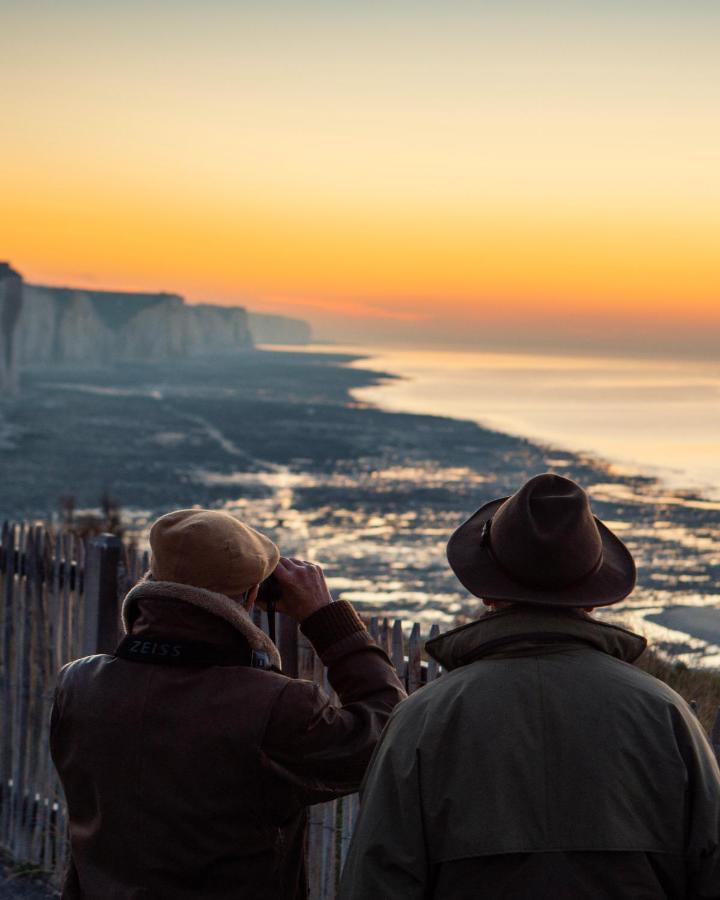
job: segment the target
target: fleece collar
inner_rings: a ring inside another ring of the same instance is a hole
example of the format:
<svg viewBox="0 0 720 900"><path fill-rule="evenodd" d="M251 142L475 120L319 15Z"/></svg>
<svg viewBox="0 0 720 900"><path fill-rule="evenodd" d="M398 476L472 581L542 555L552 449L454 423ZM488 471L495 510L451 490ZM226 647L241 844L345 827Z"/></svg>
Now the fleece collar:
<svg viewBox="0 0 720 900"><path fill-rule="evenodd" d="M180 583L149 580L144 580L129 591L122 604L122 622L125 633L129 634L133 623L139 614L139 603L149 600L160 602L170 599L187 603L224 620L234 627L246 640L251 650L266 652L272 665L281 670L280 655L275 645L265 633L254 624L248 612L237 602L222 594Z"/></svg>
<svg viewBox="0 0 720 900"><path fill-rule="evenodd" d="M620 626L602 622L583 614L543 607L516 606L494 613L489 613L475 621L443 634L427 642L427 653L448 670L491 656L518 656L547 651L552 647L558 648L570 644L589 646L627 662L634 662L646 648L646 639Z"/></svg>

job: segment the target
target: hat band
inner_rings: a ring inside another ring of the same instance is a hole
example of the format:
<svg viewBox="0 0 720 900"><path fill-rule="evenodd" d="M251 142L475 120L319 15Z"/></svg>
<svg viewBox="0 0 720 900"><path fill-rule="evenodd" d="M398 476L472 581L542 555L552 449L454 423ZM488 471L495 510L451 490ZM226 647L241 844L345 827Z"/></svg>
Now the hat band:
<svg viewBox="0 0 720 900"><path fill-rule="evenodd" d="M604 560L603 547L601 546L598 558L592 567L581 576L570 581L551 585L542 585L518 575L507 568L498 557L492 546L491 537L491 526L493 519L492 515L484 524L480 536L480 546L484 548L490 558L501 571L510 579L524 586L539 590L547 590L566 589L578 586L598 571L602 565Z"/></svg>

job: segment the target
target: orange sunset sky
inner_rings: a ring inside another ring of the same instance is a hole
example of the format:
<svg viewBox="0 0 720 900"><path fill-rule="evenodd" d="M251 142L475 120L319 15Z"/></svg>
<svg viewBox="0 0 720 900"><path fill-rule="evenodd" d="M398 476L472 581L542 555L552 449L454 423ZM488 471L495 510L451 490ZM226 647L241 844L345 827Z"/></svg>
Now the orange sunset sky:
<svg viewBox="0 0 720 900"><path fill-rule="evenodd" d="M9 0L0 9L0 90L4 106L0 177L0 258L10 261L28 281L78 286L176 291L192 301L205 300L306 317L322 338L470 341L477 335L525 328L648 333L720 334L720 4L708 2L408 2L383 3L277 2L42 2Z"/></svg>

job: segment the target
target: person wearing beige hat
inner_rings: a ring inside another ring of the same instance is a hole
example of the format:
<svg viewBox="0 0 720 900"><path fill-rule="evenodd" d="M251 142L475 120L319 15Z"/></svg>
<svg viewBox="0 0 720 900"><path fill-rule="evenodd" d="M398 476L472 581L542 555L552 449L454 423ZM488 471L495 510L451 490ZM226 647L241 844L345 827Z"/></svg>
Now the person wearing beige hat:
<svg viewBox="0 0 720 900"><path fill-rule="evenodd" d="M385 722L405 693L386 654L374 643L349 602L333 602L320 567L302 560L282 558L276 545L267 537L224 511L190 509L171 512L158 519L150 530L151 571L125 598L121 610L125 635L114 654L100 654L70 663L59 674L51 725L51 752L67 798L72 855L63 891L64 900L112 898L116 900L167 900L307 897L304 856L307 805L356 791ZM278 610L294 618L325 664L340 705L335 705L317 684L285 676L277 647L253 622L251 613L260 585L273 575Z"/></svg>
<svg viewBox="0 0 720 900"><path fill-rule="evenodd" d="M667 686L632 665L646 647L645 639L621 626L587 615L590 607L614 605L635 587L635 563L623 542L592 513L587 493L571 480L549 473L533 477L512 496L488 501L454 532L446 548L449 564L463 586L487 605L490 613L427 642L426 651L443 666L444 676L410 697L393 713L364 782L360 812L341 881L340 900L379 898L466 900L479 897L508 900L639 900L720 898L720 772L704 732L686 702Z"/></svg>

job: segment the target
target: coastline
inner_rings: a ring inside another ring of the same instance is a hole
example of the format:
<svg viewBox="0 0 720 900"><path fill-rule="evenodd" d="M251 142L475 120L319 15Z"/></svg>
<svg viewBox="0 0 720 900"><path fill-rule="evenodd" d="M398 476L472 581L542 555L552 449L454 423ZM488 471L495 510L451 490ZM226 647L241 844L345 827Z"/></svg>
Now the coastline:
<svg viewBox="0 0 720 900"><path fill-rule="evenodd" d="M717 652L651 619L669 606L715 608L720 598L720 504L661 491L653 477L623 473L603 461L446 416L393 412L360 401L353 392L393 381L369 367L358 347L350 356L324 347L322 352L264 350L242 355L96 370L33 371L25 374L21 399L0 405L6 439L0 453L6 476L0 487L0 511L4 517L51 518L59 496L73 494L78 511L93 508L105 489L118 498L142 543L150 518L169 509L196 504L226 508L273 535L286 553L316 559L325 566L335 595L351 600L366 614L384 614L448 627L477 610L478 601L466 594L447 567L444 543L457 525L487 499L508 495L533 474L553 468L587 487L597 514L628 543L639 564L639 589L616 612L633 617L666 648L691 664L708 664Z"/></svg>
<svg viewBox="0 0 720 900"><path fill-rule="evenodd" d="M597 613L610 618L619 618L635 627L673 659L710 668L720 668L720 593L705 595L689 592L685 598L688 603L667 605L650 602L639 605L634 595L618 606ZM716 512L720 511L720 493L709 497L700 485L688 486L693 479L661 467L644 466L640 463L629 468L627 463L605 458L597 452L559 446L557 442L544 440L540 436L517 430L504 432L510 436L539 443L551 454L572 452L612 471L629 476L635 486L623 485L587 486L592 498L607 497L610 493L631 503L642 503L665 508L674 506ZM353 390L353 396L363 402L375 403L381 408L389 411L415 414L420 410L426 413L432 410L433 402L424 397L417 401L423 386L422 381L407 408L402 403L402 392L392 390L399 382L413 377L389 363L391 354L369 350L368 354L350 365L379 373L380 379L376 384ZM470 419L485 428L490 424L470 415L461 416L450 414L450 418ZM518 354L489 354L507 359ZM566 465L566 459L559 459L561 471ZM683 485L682 489L672 485L673 480Z"/></svg>
<svg viewBox="0 0 720 900"><path fill-rule="evenodd" d="M676 494L720 501L720 366L708 360L655 360L645 357L580 356L522 352L464 352L397 350L365 348L370 359L352 364L379 373L390 372L393 377L353 392L361 402L372 402L389 411L440 415L471 420L484 427L605 462L620 474L650 477Z"/></svg>
<svg viewBox="0 0 720 900"><path fill-rule="evenodd" d="M667 532L673 532L673 510L688 511L695 521L704 510L715 520L707 531L714 533L714 538L702 533L695 541L692 528L680 533L676 551L681 558L679 568L685 568L693 543L706 545L709 540L717 545L717 554L710 552L708 561L716 576L707 576L701 570L695 574L696 584L712 582L707 593L691 590L656 591L652 583L644 585L622 604L597 613L608 618L617 618L640 631L665 655L693 666L720 668L720 584L716 575L720 556L720 495L709 496L685 474L638 463L632 466L606 457L599 452L567 447L558 442L517 429L500 431L506 436L532 442L546 450L548 467L567 473L569 456L584 460L591 469L600 469L620 478L617 482L584 484L593 501L623 503L630 520L610 523L631 544L635 506L659 513L660 533L667 517ZM401 388L413 378L406 367L396 365L399 358L386 348L333 347L332 351L353 352L354 359L345 365L377 376L375 383L353 389L350 393L356 401L393 413L435 415L462 421L471 421L487 431L493 425L470 413L464 415L454 406L455 414L439 411L436 407L438 399L427 392L428 378L418 378L418 391L408 393ZM531 358L529 354L508 352L484 354L505 367L521 357L524 361ZM693 575L681 570L674 580L674 588L693 583ZM560 357L563 366L571 367L579 361L571 356ZM617 359L596 357L596 365L618 363ZM309 347L306 352L329 352L327 347ZM543 358L544 366L559 358L550 354ZM644 372L651 361L639 359L640 370ZM589 362L584 358L579 362L586 366ZM442 355L431 349L430 355Z"/></svg>

